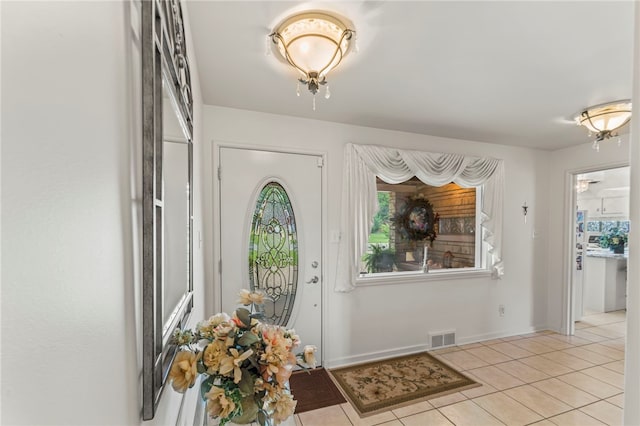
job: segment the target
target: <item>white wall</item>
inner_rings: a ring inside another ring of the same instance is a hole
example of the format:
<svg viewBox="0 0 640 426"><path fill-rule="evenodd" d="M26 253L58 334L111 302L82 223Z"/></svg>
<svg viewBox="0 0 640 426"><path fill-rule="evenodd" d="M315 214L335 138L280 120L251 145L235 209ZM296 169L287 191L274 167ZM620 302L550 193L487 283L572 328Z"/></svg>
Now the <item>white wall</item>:
<svg viewBox="0 0 640 426"><path fill-rule="evenodd" d="M567 309L569 297L569 286L568 273L574 262L571 254L570 236L573 231L572 219L573 215L571 174L620 166L629 164L630 135L623 135L621 147L614 140L601 143L600 152L593 150L588 142L582 145L553 152L550 174L550 182L549 203L555 213L550 216L549 225L548 268L549 274L548 289L548 323L550 328L564 332L568 331L569 313ZM627 310L627 354L625 364L625 425L637 425L640 421L637 405L639 392L638 379L638 325L637 320L638 304L637 281L633 279L632 271L634 262L638 257L634 248L633 230L630 238ZM630 219L633 223L637 210L637 203L634 210L634 191L637 191L637 179L634 179L634 168L639 164L631 164L631 200ZM634 135L633 139L637 143L638 137Z"/></svg>
<svg viewBox="0 0 640 426"><path fill-rule="evenodd" d="M624 420L624 425L635 425L640 424L640 290L640 241L638 227L640 220L640 161L640 116L636 114L632 116L631 129L630 158L631 187L630 194L630 220L634 225L630 229L628 271L627 316L627 337L626 342ZM640 105L640 4L635 2L634 68L633 77L633 90L632 101L636 106Z"/></svg>
<svg viewBox="0 0 640 426"><path fill-rule="evenodd" d="M587 140L581 145L553 152L549 176L551 184L549 188L549 204L550 208L548 257L546 261L549 275L548 312L548 324L551 329L561 331L567 329L567 314L566 309L568 297L568 268L572 267L574 261L570 255L570 239L573 228L571 221L574 206L570 204L572 187L570 178L571 174L587 171L592 171L619 166L627 165L629 160L629 152L628 135L623 135L620 147L614 140L602 142L599 151L593 150Z"/></svg>
<svg viewBox="0 0 640 426"><path fill-rule="evenodd" d="M548 266L549 270L548 323L550 328L558 330L566 330L568 321L567 302L569 295L568 268L573 267L573 260L570 255L569 239L573 229L570 213L572 208L569 192L572 191L570 177L572 173L590 171L631 164L630 214L629 218L632 223L637 223L639 213L638 202L639 198L637 169L640 165L638 146L640 130L639 120L634 119L631 135L623 135L621 147L614 141L603 142L598 153L587 144L553 152L549 181L558 183L550 186L549 203L559 213L551 215L549 223L549 235ZM638 346L640 339L640 328L638 324L638 309L640 305L638 289L638 267L638 247L632 224L630 233L627 308L627 345L625 367L625 414L624 425L640 425L640 415L638 400L640 392ZM640 96L639 74L635 72L634 97ZM636 63L639 67L640 58L638 45L636 49ZM637 21L640 20L640 9L636 8Z"/></svg>
<svg viewBox="0 0 640 426"><path fill-rule="evenodd" d="M346 143L390 145L405 148L504 158L506 179L504 214L504 244L505 276L499 281L483 278L361 287L347 294L333 292L336 269L337 245L328 244L327 279L323 284L326 296L325 341L325 361L332 366L424 348L429 332L456 329L459 342L468 342L525 332L546 327L547 315L546 273L548 164L551 154L547 152L482 143L440 138L217 107L204 106L204 138L207 151L205 158L213 163L207 165L206 170L210 174L217 161L214 144L244 144L285 149L322 151L327 153L328 180L328 231L339 230L343 148ZM217 182L211 174L206 181L211 187L204 196L214 194L213 203L217 205ZM207 233L207 243L212 245L214 264L218 257L218 242ZM521 206L525 200L530 207L528 223L524 223ZM501 318L498 314L498 304L505 304L507 314ZM212 267L209 271L218 286L217 272ZM210 226L215 229L218 211L214 208L214 222ZM330 108L332 100L323 107Z"/></svg>
<svg viewBox="0 0 640 426"><path fill-rule="evenodd" d="M141 162L140 87L139 2L9 2L1 2L2 48L2 424L91 424L128 425L141 423L141 355L140 218ZM176 424L182 396L169 390L163 395L154 424ZM202 251L195 243L194 273L197 301L193 318L202 319L203 267ZM201 166L196 160L195 181L196 236L201 229ZM194 90L196 97L196 124L200 116L198 79L195 75ZM200 129L196 128L196 156L199 152ZM190 422L183 415L181 423Z"/></svg>
<svg viewBox="0 0 640 426"><path fill-rule="evenodd" d="M141 354L139 245L140 139L138 6L135 2L4 2L0 2L2 25L2 420L2 424L140 424ZM553 153L488 144L454 140L206 106L203 113L204 132L195 126L195 288L209 303L205 310L199 296L192 323L213 312L213 284L218 285L213 267L216 258L215 186L211 172L213 141L323 151L328 154L328 230L338 230L343 145L348 142L375 144L503 158L506 168L504 260L506 273L502 280L474 279L359 288L351 294L333 293L336 245L328 245L328 282L324 282L326 295L326 360L335 365L414 348L425 343L428 331L455 328L462 343L541 328L560 329L564 278L562 267L564 237L569 231L565 223L564 182L567 169L626 163L627 147L605 146L598 155L586 145ZM190 394L179 416L181 397L169 390L163 395L154 424L189 424L196 398ZM197 125L201 117L198 78L193 75ZM525 200L530 207L528 224L523 223L520 207ZM506 305L506 317L498 317L497 305ZM204 247L197 242L202 231Z"/></svg>

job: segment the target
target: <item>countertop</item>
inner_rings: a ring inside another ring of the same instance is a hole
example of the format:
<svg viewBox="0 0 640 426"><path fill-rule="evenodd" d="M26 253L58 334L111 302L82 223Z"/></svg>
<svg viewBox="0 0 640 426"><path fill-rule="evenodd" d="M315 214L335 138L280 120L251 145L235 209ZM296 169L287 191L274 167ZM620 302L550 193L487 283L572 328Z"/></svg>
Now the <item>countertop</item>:
<svg viewBox="0 0 640 426"><path fill-rule="evenodd" d="M611 251L607 249L598 249L596 250L586 250L586 256L588 257L605 258L609 259L626 260L629 254L626 252L623 254L615 254Z"/></svg>

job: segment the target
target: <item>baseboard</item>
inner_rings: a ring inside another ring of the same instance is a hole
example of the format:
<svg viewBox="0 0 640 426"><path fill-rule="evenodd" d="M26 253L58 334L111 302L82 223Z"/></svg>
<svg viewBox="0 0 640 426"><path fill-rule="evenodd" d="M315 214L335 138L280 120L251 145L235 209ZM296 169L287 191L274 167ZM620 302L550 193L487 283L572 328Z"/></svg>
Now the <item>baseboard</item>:
<svg viewBox="0 0 640 426"><path fill-rule="evenodd" d="M549 330L549 328L545 326L533 326L529 327L515 331L502 331L471 336L463 337L457 340L457 346L474 343L479 343L485 341L497 339L532 333L545 330Z"/></svg>
<svg viewBox="0 0 640 426"><path fill-rule="evenodd" d="M430 350L429 344L425 344L415 345L368 353L355 355L333 359L327 359L325 363L324 367L329 369L342 367L389 358L399 356L408 355L413 353L422 352ZM456 344L457 346L502 338L516 336L550 329L545 326L533 326L515 331L501 331L464 337L457 340Z"/></svg>
<svg viewBox="0 0 640 426"><path fill-rule="evenodd" d="M358 364L368 362L414 353L427 351L429 348L427 344L416 345L375 352L344 357L326 361L325 367L330 369Z"/></svg>

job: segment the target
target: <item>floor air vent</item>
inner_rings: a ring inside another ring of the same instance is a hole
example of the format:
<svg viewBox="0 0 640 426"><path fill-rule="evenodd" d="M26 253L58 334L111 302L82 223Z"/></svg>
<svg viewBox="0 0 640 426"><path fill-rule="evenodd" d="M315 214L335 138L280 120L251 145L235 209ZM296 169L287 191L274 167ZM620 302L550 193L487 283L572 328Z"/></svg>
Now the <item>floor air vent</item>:
<svg viewBox="0 0 640 426"><path fill-rule="evenodd" d="M433 333L429 333L430 343L430 348L433 349L455 345L456 344L455 335L455 331L445 331L447 332Z"/></svg>

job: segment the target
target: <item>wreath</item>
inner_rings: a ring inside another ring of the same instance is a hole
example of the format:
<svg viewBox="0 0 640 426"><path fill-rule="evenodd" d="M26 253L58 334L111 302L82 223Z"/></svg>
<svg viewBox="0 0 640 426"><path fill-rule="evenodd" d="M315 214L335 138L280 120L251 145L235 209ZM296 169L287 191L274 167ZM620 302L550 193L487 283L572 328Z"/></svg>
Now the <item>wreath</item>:
<svg viewBox="0 0 640 426"><path fill-rule="evenodd" d="M433 211L433 207L427 199L420 197L411 197L393 218L392 220L397 231L399 231L402 237L409 240L416 241L427 239L432 243L436 238L436 225L439 215Z"/></svg>

